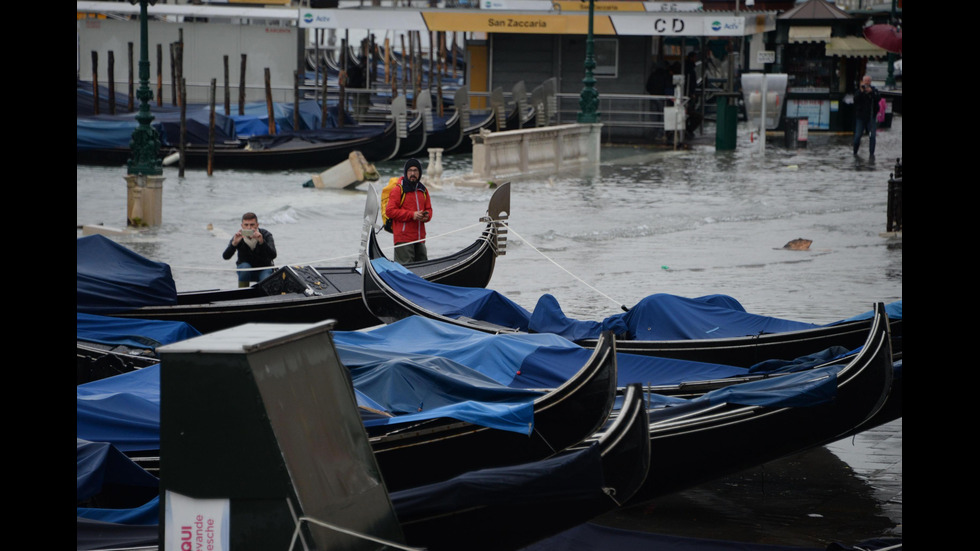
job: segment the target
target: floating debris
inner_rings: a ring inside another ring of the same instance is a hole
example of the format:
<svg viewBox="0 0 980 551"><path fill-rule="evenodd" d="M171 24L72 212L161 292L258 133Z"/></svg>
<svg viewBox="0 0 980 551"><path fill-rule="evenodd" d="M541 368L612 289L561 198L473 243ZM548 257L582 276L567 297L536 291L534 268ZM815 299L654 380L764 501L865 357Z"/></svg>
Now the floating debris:
<svg viewBox="0 0 980 551"><path fill-rule="evenodd" d="M801 238L797 238L786 243L783 247L783 249L796 250L809 250L810 245L812 244L812 240Z"/></svg>

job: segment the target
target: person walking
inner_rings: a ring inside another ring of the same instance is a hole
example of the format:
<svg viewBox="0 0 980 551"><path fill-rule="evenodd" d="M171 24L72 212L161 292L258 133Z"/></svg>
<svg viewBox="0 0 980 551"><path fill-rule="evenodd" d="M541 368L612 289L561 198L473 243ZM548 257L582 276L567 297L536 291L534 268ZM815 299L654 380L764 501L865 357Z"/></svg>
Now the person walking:
<svg viewBox="0 0 980 551"><path fill-rule="evenodd" d="M879 108L880 95L877 89L872 86L870 75L863 75L860 84L860 89L855 99L855 127L853 143L853 152L855 156L859 153L862 136L866 131L869 136L869 150L870 158L873 159L875 154L876 140L877 115Z"/></svg>
<svg viewBox="0 0 980 551"><path fill-rule="evenodd" d="M395 249L395 261L401 264L428 260L425 242L426 232L426 223L432 219L432 210L431 199L425 186L421 183L422 169L421 162L413 158L405 162L403 175L394 187L390 189L384 205L386 217L392 221L392 230Z"/></svg>
<svg viewBox="0 0 980 551"><path fill-rule="evenodd" d="M230 259L237 251L238 287L242 288L249 287L251 281L258 282L274 273L273 261L276 257L277 253L272 233L259 227L257 215L251 212L247 212L242 216L241 227L232 237L222 255L225 260ZM269 267L263 270L251 270L251 268L260 268Z"/></svg>

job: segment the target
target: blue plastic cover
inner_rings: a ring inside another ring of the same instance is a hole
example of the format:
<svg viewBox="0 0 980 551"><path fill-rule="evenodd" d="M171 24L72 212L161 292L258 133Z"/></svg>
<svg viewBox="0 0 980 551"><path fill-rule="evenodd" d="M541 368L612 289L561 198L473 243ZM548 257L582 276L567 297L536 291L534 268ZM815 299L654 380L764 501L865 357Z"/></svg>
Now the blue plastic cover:
<svg viewBox="0 0 980 551"><path fill-rule="evenodd" d="M724 338L811 329L819 325L748 313L734 298L723 295L709 295L692 299L668 294L658 293L646 297L628 311L607 317L598 326L574 335L576 340L583 338L597 338L603 328L609 328L625 338L633 340L683 340ZM581 322L574 322L565 317L554 298L547 295L538 301L530 325L531 330L541 332L567 331L581 326Z"/></svg>
<svg viewBox="0 0 980 551"><path fill-rule="evenodd" d="M497 324L506 327L527 331L530 312L499 293L490 289L453 286L429 282L399 264L380 257L371 261L375 269L382 278L402 295L422 307L450 318L467 317Z"/></svg>
<svg viewBox="0 0 980 551"><path fill-rule="evenodd" d="M541 392L509 388L472 369L446 358L420 355L389 355L385 358L350 370L355 388L389 413L398 416L365 422L366 426L389 424L439 417L448 417L498 429L530 434L533 427L533 400L540 396Z"/></svg>
<svg viewBox="0 0 980 551"><path fill-rule="evenodd" d="M681 340L727 338L812 329L821 325L748 313L736 299L726 295L714 294L693 299L660 293L647 296L627 312L613 315L599 321L580 321L566 317L555 298L547 293L540 297L532 313L494 290L451 286L427 281L399 265L386 259L375 259L373 265L386 283L407 299L428 310L452 319L466 317L524 331L559 335L571 341L597 338L605 330L612 330L619 338L635 340Z"/></svg>
<svg viewBox="0 0 980 551"><path fill-rule="evenodd" d="M165 263L152 261L101 235L96 234L77 239L76 253L77 267L77 312L101 314L125 311L148 305L172 305L177 303L177 293L170 266Z"/></svg>
<svg viewBox="0 0 980 551"><path fill-rule="evenodd" d="M76 386L76 438L96 442L109 442L123 452L154 450L159 449L160 397L159 368L159 364Z"/></svg>
<svg viewBox="0 0 980 551"><path fill-rule="evenodd" d="M893 320L902 319L902 299L885 305L885 310L888 316L889 320ZM874 315L873 309L860 314L834 323L834 324L852 321L871 319Z"/></svg>
<svg viewBox="0 0 980 551"><path fill-rule="evenodd" d="M115 346L123 345L135 348L155 349L160 346L177 342L201 335L201 333L185 322L120 318L77 312L77 340L92 342Z"/></svg>
<svg viewBox="0 0 980 551"><path fill-rule="evenodd" d="M158 523L158 492L159 480L134 462L109 443L77 439L77 502L82 503L97 496L102 502L117 504L116 508L101 508L77 507L77 516L112 523L145 525ZM122 504L132 502L133 507L123 507Z"/></svg>
<svg viewBox="0 0 980 551"><path fill-rule="evenodd" d="M334 339L342 364L352 368L378 361L375 354L425 355L445 358L479 372L500 384L515 388L554 388L562 384L583 367L594 352L556 335L548 334L489 334L417 316L410 317L369 331L333 332ZM619 353L617 357L618 387L632 383L667 384L744 375L749 371L745 368L724 365Z"/></svg>

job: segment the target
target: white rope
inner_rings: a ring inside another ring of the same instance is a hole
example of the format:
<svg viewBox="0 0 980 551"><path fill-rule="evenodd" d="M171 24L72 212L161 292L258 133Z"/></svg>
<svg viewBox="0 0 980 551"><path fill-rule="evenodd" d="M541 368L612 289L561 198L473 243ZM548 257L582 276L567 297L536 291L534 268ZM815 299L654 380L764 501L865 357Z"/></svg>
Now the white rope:
<svg viewBox="0 0 980 551"><path fill-rule="evenodd" d="M345 528L304 516L299 518L300 523L297 523L290 545L289 549L292 549L295 544L297 538L303 521L309 522L330 529L343 533L406 551L426 551L422 548L410 547L353 531Z"/></svg>
<svg viewBox="0 0 980 551"><path fill-rule="evenodd" d="M577 280L600 295L604 297L624 310L629 310L622 303L613 299L601 291L597 289L563 267L535 247L525 238L515 231L511 225L508 225L508 229L535 251L550 262L573 278Z"/></svg>
<svg viewBox="0 0 980 551"><path fill-rule="evenodd" d="M194 266L179 266L171 265L171 269L184 270L224 272L236 272L259 271L269 269L269 267L257 267L241 269L235 268L217 268ZM302 262L290 262L283 265L301 266L304 265L326 265L345 258L358 258L361 253L354 253L337 257L320 259ZM469 230L474 227L481 227L485 225L485 222L479 222L468 226L433 236L428 236L424 241L434 240L463 231ZM385 251L392 251L395 247L381 247Z"/></svg>

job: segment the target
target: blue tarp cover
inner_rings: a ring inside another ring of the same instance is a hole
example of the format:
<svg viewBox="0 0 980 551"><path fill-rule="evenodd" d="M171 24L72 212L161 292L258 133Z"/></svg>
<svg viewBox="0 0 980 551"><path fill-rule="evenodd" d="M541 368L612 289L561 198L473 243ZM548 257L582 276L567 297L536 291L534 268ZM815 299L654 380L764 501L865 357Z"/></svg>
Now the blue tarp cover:
<svg viewBox="0 0 980 551"><path fill-rule="evenodd" d="M496 291L483 288L460 287L428 282L399 264L383 258L371 260L375 269L382 278L402 295L424 308L450 318L467 317L497 324L506 327L527 331L530 313L525 309Z"/></svg>
<svg viewBox="0 0 980 551"><path fill-rule="evenodd" d="M177 303L177 293L170 266L164 263L152 261L99 234L78 238L76 248L77 274L77 312L100 314L124 311L147 305L171 305Z"/></svg>
<svg viewBox="0 0 980 551"><path fill-rule="evenodd" d="M77 340L92 342L115 346L122 345L137 348L144 348L154 350L160 346L177 342L201 335L201 333L185 322L117 318L77 312Z"/></svg>
<svg viewBox="0 0 980 551"><path fill-rule="evenodd" d="M562 384L583 367L594 352L556 335L548 334L489 334L417 316L410 317L369 331L334 332L334 339L342 364L352 368L379 361L375 354L425 355L448 359L478 371L498 383L513 388L554 388ZM631 383L667 384L744 375L748 373L747 368L619 353L617 357L618 386L625 386Z"/></svg>
<svg viewBox="0 0 980 551"><path fill-rule="evenodd" d="M427 310L452 319L467 317L519 330L559 335L571 341L598 338L603 331L611 329L618 338L636 340L683 340L728 338L813 329L822 325L748 313L734 297L718 294L689 298L662 293L648 295L627 312L612 315L600 321L584 321L567 318L554 297L548 293L540 297L532 313L494 290L451 286L427 281L398 264L382 258L371 261L377 272L398 293ZM901 300L886 306L891 319L901 318ZM872 315L869 311L852 319L867 319Z"/></svg>
<svg viewBox="0 0 980 551"><path fill-rule="evenodd" d="M102 502L120 504L117 508L77 507L77 516L107 522L126 524L157 524L158 520L158 488L159 480L135 463L108 442L92 442L77 438L77 504L98 497ZM120 505L134 500L140 502L129 508Z"/></svg>
<svg viewBox="0 0 980 551"><path fill-rule="evenodd" d="M76 386L76 438L96 442L109 442L123 452L159 449L160 397L159 364Z"/></svg>

